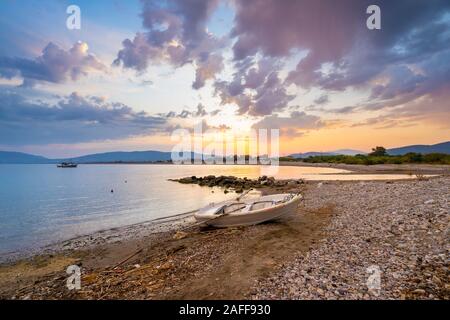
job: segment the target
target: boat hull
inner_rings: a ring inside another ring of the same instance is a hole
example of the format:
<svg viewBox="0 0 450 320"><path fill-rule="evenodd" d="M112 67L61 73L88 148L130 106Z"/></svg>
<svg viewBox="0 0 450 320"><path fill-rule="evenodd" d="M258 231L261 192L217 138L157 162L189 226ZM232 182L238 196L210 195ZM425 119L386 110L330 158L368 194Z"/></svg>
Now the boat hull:
<svg viewBox="0 0 450 320"><path fill-rule="evenodd" d="M78 165L76 164L58 164L57 167L60 168L77 168Z"/></svg>
<svg viewBox="0 0 450 320"><path fill-rule="evenodd" d="M213 214L208 214L201 211L193 216L198 220L196 221L203 222L208 225L219 228L254 225L273 220L275 220L284 216L295 212L302 198L301 195L296 195L293 199L285 203L280 204L273 207L243 213L241 212L235 214L233 213L215 217Z"/></svg>

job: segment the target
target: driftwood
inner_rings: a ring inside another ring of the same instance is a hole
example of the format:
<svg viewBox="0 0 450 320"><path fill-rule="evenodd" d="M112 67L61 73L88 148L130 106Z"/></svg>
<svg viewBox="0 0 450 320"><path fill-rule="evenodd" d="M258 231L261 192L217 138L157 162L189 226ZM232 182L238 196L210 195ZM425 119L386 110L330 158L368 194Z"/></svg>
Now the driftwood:
<svg viewBox="0 0 450 320"><path fill-rule="evenodd" d="M131 258L135 257L135 256L143 251L143 249L141 248L139 249L132 254L128 256L128 257L121 261L117 264L115 266L114 265L112 269L114 269L120 266L131 259Z"/></svg>

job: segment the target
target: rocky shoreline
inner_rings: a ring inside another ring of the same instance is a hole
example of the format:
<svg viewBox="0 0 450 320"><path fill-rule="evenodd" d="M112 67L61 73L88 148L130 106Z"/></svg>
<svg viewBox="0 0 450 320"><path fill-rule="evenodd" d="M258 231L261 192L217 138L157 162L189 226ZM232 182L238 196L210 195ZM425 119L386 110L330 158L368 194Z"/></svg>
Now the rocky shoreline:
<svg viewBox="0 0 450 320"><path fill-rule="evenodd" d="M245 190L256 188L268 188L296 187L305 183L305 181L301 179L277 180L274 177L262 176L257 179L242 178L231 176L220 176L208 175L210 176L200 177L193 176L169 180L172 181L184 184L196 184L201 186L214 187L220 187L224 188L224 193L228 193L230 189L237 193L241 193Z"/></svg>
<svg viewBox="0 0 450 320"><path fill-rule="evenodd" d="M449 206L450 180L448 176L408 181L338 181L320 182L296 180L278 182L267 177L251 180L247 179L211 176L207 178L184 178L183 183L221 186L226 190L257 188L264 194L301 190L305 200L292 216L277 222L248 227L225 229L193 228L184 230L188 219L179 224L159 227L143 224L108 231L67 242L61 249L9 264L0 266L0 298L7 299L450 299L449 240L450 210ZM72 264L82 266L82 291L69 291L66 287L66 267ZM367 286L369 268L377 267L381 275L380 290L372 290Z"/></svg>

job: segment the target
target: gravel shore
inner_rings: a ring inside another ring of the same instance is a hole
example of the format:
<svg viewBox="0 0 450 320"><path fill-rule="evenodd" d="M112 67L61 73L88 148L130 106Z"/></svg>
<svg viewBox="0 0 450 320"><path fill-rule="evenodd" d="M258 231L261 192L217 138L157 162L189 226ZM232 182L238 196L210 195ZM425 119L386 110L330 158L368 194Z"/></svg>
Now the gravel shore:
<svg viewBox="0 0 450 320"><path fill-rule="evenodd" d="M449 248L449 222L450 178L444 177L425 181L401 182L319 183L315 189L309 190L306 196L306 205L309 209L320 207L327 203L332 203L339 214L334 217L326 229L327 235L321 244L304 255L297 255L293 261L284 265L278 273L258 282L254 289L253 299L424 299L450 299ZM381 281L379 289L368 290L367 280L375 269L380 271Z"/></svg>
<svg viewBox="0 0 450 320"><path fill-rule="evenodd" d="M193 223L189 219L177 225L159 226L142 224L106 231L65 242L55 249L27 259L0 265L0 298L5 299L450 299L449 250L449 211L450 176L443 176L423 180L362 182L352 181L307 182L300 184L287 184L281 187L274 186L261 189L263 193L301 191L305 199L296 213L280 221L255 226L225 229L195 228L179 232L184 223ZM66 268L74 263L82 267L82 290L68 290ZM378 288L376 273L380 275ZM371 282L370 291L367 283L370 278Z"/></svg>

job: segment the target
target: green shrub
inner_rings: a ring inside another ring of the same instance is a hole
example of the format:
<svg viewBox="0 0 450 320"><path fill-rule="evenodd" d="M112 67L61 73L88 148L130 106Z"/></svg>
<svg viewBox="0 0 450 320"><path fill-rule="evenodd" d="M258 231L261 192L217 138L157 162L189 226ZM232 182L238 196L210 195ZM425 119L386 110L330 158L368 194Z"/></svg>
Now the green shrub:
<svg viewBox="0 0 450 320"><path fill-rule="evenodd" d="M381 155L377 156L373 155L360 155L350 156L346 155L326 156L312 156L301 160L296 158L296 161L303 161L309 163L332 163L355 164L373 165L378 164L395 164L414 163L437 164L450 164L450 155L446 154L435 153L422 155L418 153L410 153L399 156Z"/></svg>

